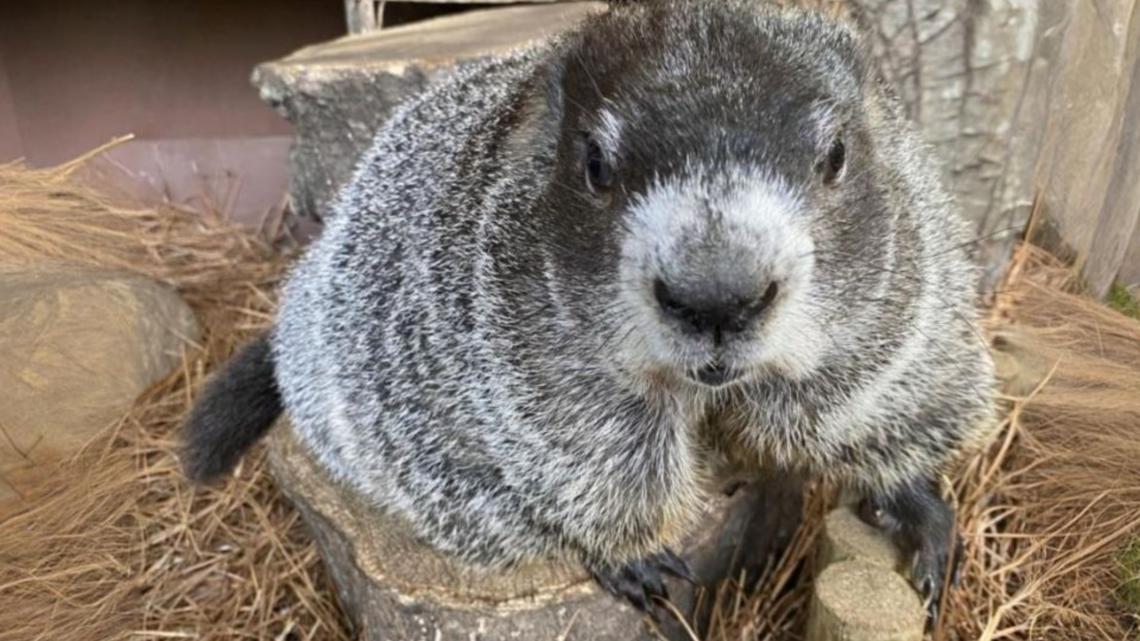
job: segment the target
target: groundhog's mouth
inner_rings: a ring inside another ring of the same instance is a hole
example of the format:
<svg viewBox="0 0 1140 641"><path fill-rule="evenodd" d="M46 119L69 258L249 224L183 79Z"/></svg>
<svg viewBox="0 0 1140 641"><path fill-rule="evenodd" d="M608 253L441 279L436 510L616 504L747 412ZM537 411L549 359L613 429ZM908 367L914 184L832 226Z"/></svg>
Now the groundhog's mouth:
<svg viewBox="0 0 1140 641"><path fill-rule="evenodd" d="M741 374L739 370L730 368L719 362L715 362L698 369L690 375L697 381L705 385L716 387L728 384L739 378Z"/></svg>

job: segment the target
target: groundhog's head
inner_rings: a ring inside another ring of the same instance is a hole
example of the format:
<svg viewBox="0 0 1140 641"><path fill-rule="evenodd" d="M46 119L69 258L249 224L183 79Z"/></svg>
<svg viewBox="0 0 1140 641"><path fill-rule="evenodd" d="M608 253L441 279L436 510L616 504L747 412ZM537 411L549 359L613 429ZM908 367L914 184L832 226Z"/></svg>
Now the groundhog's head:
<svg viewBox="0 0 1140 641"><path fill-rule="evenodd" d="M856 33L849 26L819 13L775 8L756 2L725 0L666 0L617 6L562 43L547 87L557 126L551 126L551 177L538 223L548 230L550 262L566 295L561 302L592 323L618 367L641 374L669 372L700 386L716 387L758 376L802 377L815 369L840 347L835 338L877 294L895 223L875 135L876 75Z"/></svg>

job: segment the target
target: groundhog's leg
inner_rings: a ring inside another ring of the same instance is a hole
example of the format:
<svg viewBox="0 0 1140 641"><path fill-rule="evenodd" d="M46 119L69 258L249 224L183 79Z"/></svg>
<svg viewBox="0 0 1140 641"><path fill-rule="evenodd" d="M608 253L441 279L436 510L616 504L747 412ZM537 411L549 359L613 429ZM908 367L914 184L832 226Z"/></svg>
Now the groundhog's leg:
<svg viewBox="0 0 1140 641"><path fill-rule="evenodd" d="M935 483L928 479L913 482L890 495L876 495L866 498L860 506L860 515L865 521L886 531L893 537L907 555L913 555L912 583L927 601L927 607L931 626L937 619L942 591L949 572L951 585L957 584L961 542L955 528L953 511L937 493Z"/></svg>
<svg viewBox="0 0 1140 641"><path fill-rule="evenodd" d="M669 595L662 577L667 574L693 583L697 582L687 563L670 550L618 567L609 566L598 568L588 567L594 579L605 589L615 596L629 601L633 606L655 618L657 617L652 607L655 597L668 601Z"/></svg>

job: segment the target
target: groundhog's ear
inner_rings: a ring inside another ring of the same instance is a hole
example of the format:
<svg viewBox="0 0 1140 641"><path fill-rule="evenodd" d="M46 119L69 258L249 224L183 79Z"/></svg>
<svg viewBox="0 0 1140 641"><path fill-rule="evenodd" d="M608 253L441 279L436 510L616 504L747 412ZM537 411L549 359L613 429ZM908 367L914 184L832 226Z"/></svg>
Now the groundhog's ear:
<svg viewBox="0 0 1140 641"><path fill-rule="evenodd" d="M511 134L507 143L512 154L521 154L521 157L543 157L554 154L561 128L561 123L565 112L563 79L565 71L563 63L559 59L542 63L529 83L528 91L520 108L519 121Z"/></svg>
<svg viewBox="0 0 1140 641"><path fill-rule="evenodd" d="M547 112L547 116L552 118L557 122L561 122L565 109L565 88L564 84L566 72L565 62L561 59L549 61L539 72L540 77L538 81L543 85L541 93L545 94L544 106Z"/></svg>

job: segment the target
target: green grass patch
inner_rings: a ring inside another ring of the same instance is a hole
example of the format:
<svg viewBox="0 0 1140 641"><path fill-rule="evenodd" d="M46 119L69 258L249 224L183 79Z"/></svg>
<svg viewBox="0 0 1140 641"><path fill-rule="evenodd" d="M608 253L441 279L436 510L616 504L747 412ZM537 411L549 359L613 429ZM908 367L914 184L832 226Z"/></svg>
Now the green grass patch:
<svg viewBox="0 0 1140 641"><path fill-rule="evenodd" d="M1120 582L1117 592L1119 600L1134 613L1140 614L1140 539L1136 539L1122 551L1119 557Z"/></svg>
<svg viewBox="0 0 1140 641"><path fill-rule="evenodd" d="M1110 307L1128 316L1136 319L1140 319L1140 301L1129 292L1128 289L1118 284L1114 284L1109 293L1107 301Z"/></svg>

